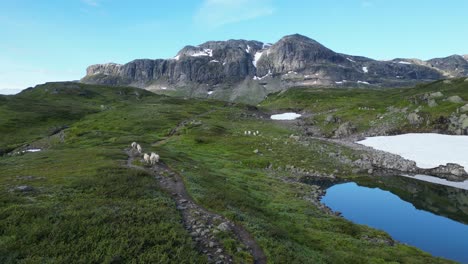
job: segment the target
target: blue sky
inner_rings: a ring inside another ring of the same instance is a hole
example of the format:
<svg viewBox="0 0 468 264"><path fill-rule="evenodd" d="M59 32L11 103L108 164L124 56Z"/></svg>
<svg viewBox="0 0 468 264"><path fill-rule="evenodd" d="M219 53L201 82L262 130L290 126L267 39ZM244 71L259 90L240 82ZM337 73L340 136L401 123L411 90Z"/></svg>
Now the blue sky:
<svg viewBox="0 0 468 264"><path fill-rule="evenodd" d="M424 59L448 56L454 54L468 54L468 0L346 0L288 0L174 0L170 1L106 0L0 0L0 93L9 93L48 81L77 80L84 76L87 65L109 62L125 63L137 58L171 58L185 45L197 45L208 40L251 39L267 42L275 42L284 35L299 33L310 37L338 52L365 56L377 59L389 59L397 57L414 57Z"/></svg>

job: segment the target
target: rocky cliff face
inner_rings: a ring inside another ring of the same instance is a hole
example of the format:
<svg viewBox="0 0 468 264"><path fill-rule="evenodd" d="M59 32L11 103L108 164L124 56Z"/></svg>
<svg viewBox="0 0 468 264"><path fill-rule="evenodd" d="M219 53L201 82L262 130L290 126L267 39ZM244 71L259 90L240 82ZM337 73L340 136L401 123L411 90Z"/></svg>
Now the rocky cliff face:
<svg viewBox="0 0 468 264"><path fill-rule="evenodd" d="M210 41L198 46L185 46L173 59L135 60L123 65L112 63L88 66L86 76L80 81L85 83L115 85L130 85L158 92L199 97L210 97L226 100L235 100L249 102L257 102L265 97L268 93L294 86L360 86L383 87L413 84L417 82L437 80L446 77L459 77L468 75L468 62L464 57L455 55L449 57L424 61L413 59L397 59L390 61L376 61L368 58L337 53L307 37L296 34L284 37L274 44L268 44L257 41L238 40L218 41Z"/></svg>

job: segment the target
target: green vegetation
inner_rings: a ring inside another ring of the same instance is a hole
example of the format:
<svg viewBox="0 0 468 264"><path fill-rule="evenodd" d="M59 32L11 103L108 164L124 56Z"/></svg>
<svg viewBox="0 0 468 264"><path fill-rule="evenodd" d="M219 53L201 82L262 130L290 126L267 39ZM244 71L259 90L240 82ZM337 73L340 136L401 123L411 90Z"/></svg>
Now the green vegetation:
<svg viewBox="0 0 468 264"><path fill-rule="evenodd" d="M14 156L4 155L0 160L0 263L122 262L203 263L207 258L197 251L169 195L161 191L150 175L124 167L126 156L123 151L133 141L139 142L146 151L157 151L165 163L182 175L189 192L196 201L205 207L243 225L264 249L270 263L446 263L413 247L399 244L392 246L388 245L389 237L385 233L326 214L306 199L316 188L290 180L295 177L285 168L289 166L328 173L338 169L343 172L342 177L354 177L345 165L341 165L327 156L330 151L350 152L340 147L314 140L307 146L290 137L295 131L259 116L254 108L244 105L205 100L186 100L151 94L139 89L55 83L43 85L16 96L0 97L0 148L8 151L25 144L44 144L45 151ZM288 108L316 110L300 93L315 93L310 90L293 90L277 96L296 98L290 105L285 101L269 99L264 105L273 108ZM235 252L235 244L230 237L223 237L223 242L228 251ZM65 127L63 140L54 140L51 131ZM260 136L244 136L244 130L260 130ZM246 262L251 258L241 254L235 257L236 262ZM173 136L168 136L170 131L186 120ZM16 188L25 185L32 187L32 191L21 191ZM351 95L352 90L342 92ZM328 90L332 95L339 92Z"/></svg>

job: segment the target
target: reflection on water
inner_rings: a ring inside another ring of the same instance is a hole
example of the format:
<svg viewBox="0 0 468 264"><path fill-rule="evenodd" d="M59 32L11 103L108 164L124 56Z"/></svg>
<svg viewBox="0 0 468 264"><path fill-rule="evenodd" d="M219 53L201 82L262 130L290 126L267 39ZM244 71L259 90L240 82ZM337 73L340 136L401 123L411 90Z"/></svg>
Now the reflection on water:
<svg viewBox="0 0 468 264"><path fill-rule="evenodd" d="M413 175L415 176L407 175L403 174L402 177L407 177L427 182L435 183L436 184L454 187L460 189L468 190L468 180L467 180L463 182L458 182L450 181L436 177L427 175Z"/></svg>
<svg viewBox="0 0 468 264"><path fill-rule="evenodd" d="M465 251L468 247L468 225L464 224L468 222L468 191L445 186L428 183L404 177L380 177L376 178L365 178L357 180L361 186L353 182L334 185L327 190L327 194L323 197L322 202L334 210L342 213L345 218L357 223L366 225L386 231L396 240L418 247L434 255L468 263L468 255ZM369 188L364 186L375 187L379 188Z"/></svg>

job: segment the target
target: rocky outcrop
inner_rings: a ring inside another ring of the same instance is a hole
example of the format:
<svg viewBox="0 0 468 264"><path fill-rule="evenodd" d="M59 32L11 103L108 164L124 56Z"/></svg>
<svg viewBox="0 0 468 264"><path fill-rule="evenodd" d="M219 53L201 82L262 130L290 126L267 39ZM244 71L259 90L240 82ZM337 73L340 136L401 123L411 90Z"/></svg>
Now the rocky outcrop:
<svg viewBox="0 0 468 264"><path fill-rule="evenodd" d="M342 124L341 124L334 133L334 137L337 138L347 137L351 135L357 131L356 127L350 122L346 122Z"/></svg>
<svg viewBox="0 0 468 264"><path fill-rule="evenodd" d="M436 58L428 60L429 66L437 69L445 73L446 76L450 77L454 77L467 76L468 74L468 62L463 56L457 55L453 55L445 58Z"/></svg>
<svg viewBox="0 0 468 264"><path fill-rule="evenodd" d="M422 123L423 119L423 118L416 113L410 113L407 117L408 122L412 125L418 125Z"/></svg>
<svg viewBox="0 0 468 264"><path fill-rule="evenodd" d="M123 65L113 63L93 65L87 68L86 75L80 82L95 84L116 85L128 85L164 93L171 91L181 95L196 97L210 97L224 100L257 102L261 100L269 93L294 86L386 86L410 85L417 82L437 80L447 76L466 76L466 60L459 56L424 61L412 59L397 59L389 61L378 61L367 58L337 53L329 49L318 42L302 35L295 34L284 37L273 45L255 41L240 40L210 41L197 46L186 46L172 59L138 59Z"/></svg>
<svg viewBox="0 0 468 264"><path fill-rule="evenodd" d="M449 123L449 131L455 134L460 135L468 135L468 115L466 114L462 114L458 116L454 114L449 118L450 125Z"/></svg>
<svg viewBox="0 0 468 264"><path fill-rule="evenodd" d="M450 181L459 181L459 182L463 181L468 180L468 174L465 170L464 167L457 164L451 163L449 163L445 165L441 165L435 168L431 169L420 169L420 173L431 175L446 179Z"/></svg>

